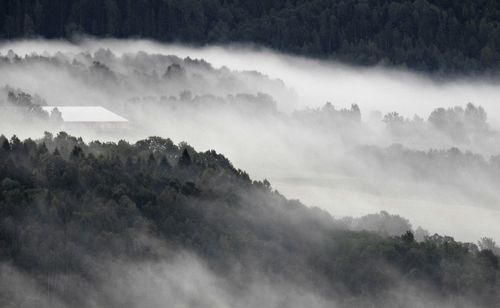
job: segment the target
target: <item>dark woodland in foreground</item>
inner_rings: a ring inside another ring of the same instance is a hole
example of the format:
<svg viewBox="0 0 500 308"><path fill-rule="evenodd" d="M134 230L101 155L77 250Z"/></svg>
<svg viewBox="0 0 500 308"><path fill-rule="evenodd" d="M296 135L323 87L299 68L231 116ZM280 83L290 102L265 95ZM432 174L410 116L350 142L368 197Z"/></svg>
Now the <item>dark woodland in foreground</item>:
<svg viewBox="0 0 500 308"><path fill-rule="evenodd" d="M217 275L233 283L236 290L256 273L262 274L272 281L288 281L300 288L312 290L322 298L336 300L339 306L356 307L370 303L388 307L406 305L410 291L420 296L433 298L434 302L461 307L494 307L500 300L500 270L494 244L485 239L480 245L456 242L453 238L436 235L418 238L404 220L383 213L378 217L380 226L396 219L407 230L398 236L382 232L352 231L352 220L334 218L322 210L306 207L299 202L287 199L272 189L270 182L253 182L245 172L235 169L225 157L213 151L199 153L186 144L175 145L168 139L154 137L132 144L122 141L117 143L85 142L65 133L60 133L55 137L47 133L40 141L0 138L0 261L31 277L48 296L58 298L69 307L86 307L91 305L85 286L99 286L101 282L97 265L105 260L126 260L137 262L165 259L177 251L186 251L197 256ZM0 290L0 307L29 305ZM70 288L59 281L60 276L78 277L81 288ZM160 250L158 242L167 249Z"/></svg>

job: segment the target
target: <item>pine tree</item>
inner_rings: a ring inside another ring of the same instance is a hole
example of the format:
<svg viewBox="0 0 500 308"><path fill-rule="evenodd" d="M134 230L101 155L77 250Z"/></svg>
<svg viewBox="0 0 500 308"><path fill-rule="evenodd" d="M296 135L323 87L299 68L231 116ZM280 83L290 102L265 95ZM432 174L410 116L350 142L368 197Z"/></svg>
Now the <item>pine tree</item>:
<svg viewBox="0 0 500 308"><path fill-rule="evenodd" d="M9 152L11 149L9 141L6 139L5 139L2 144L2 149L7 152Z"/></svg>
<svg viewBox="0 0 500 308"><path fill-rule="evenodd" d="M187 149L184 149L178 163L179 166L183 167L187 167L191 165L192 164L192 160L190 155Z"/></svg>

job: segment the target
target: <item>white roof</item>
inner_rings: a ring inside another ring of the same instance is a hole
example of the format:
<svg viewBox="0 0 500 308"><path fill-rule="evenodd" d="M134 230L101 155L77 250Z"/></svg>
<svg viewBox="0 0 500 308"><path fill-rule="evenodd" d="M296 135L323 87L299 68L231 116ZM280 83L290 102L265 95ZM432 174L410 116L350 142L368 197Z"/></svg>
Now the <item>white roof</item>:
<svg viewBox="0 0 500 308"><path fill-rule="evenodd" d="M44 110L50 114L55 107L61 112L64 122L129 122L126 119L100 106L42 106L43 110Z"/></svg>

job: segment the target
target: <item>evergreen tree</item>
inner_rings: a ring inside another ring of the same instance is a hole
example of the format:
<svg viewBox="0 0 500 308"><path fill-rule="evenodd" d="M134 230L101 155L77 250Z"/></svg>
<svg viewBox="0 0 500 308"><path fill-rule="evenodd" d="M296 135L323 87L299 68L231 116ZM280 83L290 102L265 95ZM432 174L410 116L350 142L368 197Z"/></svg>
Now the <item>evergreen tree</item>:
<svg viewBox="0 0 500 308"><path fill-rule="evenodd" d="M191 157L187 149L184 149L182 152L182 154L178 162L178 165L181 167L187 167L191 166L192 162Z"/></svg>
<svg viewBox="0 0 500 308"><path fill-rule="evenodd" d="M200 0L186 1L145 0L141 1L91 0L43 0L9 1L0 1L0 13L3 21L0 25L0 36L10 39L20 37L36 35L52 38L70 37L75 34L84 33L99 37L124 37L137 36L171 42L178 41L199 44L226 42L244 42L255 43L286 52L326 58L333 58L361 65L373 65L382 61L387 64L409 67L418 70L452 73L499 72L500 64L500 7L497 1L478 1L474 0L454 1L375 1L355 0L331 1L318 0L306 1L274 1L256 5L247 0L243 1Z"/></svg>

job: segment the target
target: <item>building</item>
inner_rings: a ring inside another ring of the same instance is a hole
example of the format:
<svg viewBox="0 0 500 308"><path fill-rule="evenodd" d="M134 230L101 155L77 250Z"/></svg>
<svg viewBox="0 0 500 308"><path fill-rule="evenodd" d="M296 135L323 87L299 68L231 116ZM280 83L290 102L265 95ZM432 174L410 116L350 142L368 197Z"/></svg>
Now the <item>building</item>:
<svg viewBox="0 0 500 308"><path fill-rule="evenodd" d="M122 117L101 106L43 106L42 109L51 114L55 107L61 113L62 121L62 129L66 131L85 130L90 130L106 132L118 131L126 129L129 129L129 121Z"/></svg>

